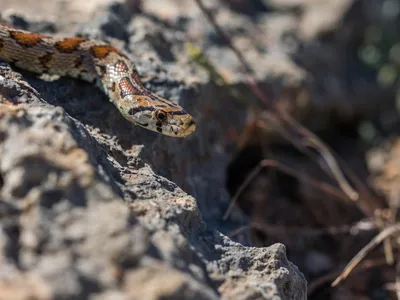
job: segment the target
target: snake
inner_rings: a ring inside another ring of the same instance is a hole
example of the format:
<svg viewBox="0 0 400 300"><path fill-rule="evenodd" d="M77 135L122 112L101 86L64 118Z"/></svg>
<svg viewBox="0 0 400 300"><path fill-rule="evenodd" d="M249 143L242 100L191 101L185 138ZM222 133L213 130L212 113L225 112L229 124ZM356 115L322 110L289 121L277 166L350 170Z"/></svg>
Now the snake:
<svg viewBox="0 0 400 300"><path fill-rule="evenodd" d="M136 125L167 136L178 137L186 137L195 131L196 125L194 118L179 105L152 92L143 85L135 65L126 53L104 41L88 39L81 37L53 37L16 28L8 25L0 24L0 59L17 67L37 74L48 75L55 79L65 76L80 79L97 85L108 97L125 119Z"/></svg>

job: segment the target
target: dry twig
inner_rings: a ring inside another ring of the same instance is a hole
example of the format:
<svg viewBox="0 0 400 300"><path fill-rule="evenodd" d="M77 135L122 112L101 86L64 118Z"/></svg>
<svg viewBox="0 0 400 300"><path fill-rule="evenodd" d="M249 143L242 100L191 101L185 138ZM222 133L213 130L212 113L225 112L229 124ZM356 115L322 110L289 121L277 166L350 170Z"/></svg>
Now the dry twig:
<svg viewBox="0 0 400 300"><path fill-rule="evenodd" d="M368 220L364 220L350 225L334 226L323 228L309 228L298 226L284 226L274 225L258 222L251 221L249 225L241 227L232 232L227 235L231 238L236 235L242 232L253 228L262 231L271 236L294 235L298 235L300 234L309 237L316 237L322 235L331 234L329 235L347 234L349 233L353 235L361 231L367 231L376 230L376 225L372 222Z"/></svg>
<svg viewBox="0 0 400 300"><path fill-rule="evenodd" d="M388 237L400 231L400 223L399 223L386 228L382 231L361 250L359 251L347 265L341 275L337 277L331 286L335 286L348 277L348 276L352 271L367 254L375 247Z"/></svg>
<svg viewBox="0 0 400 300"><path fill-rule="evenodd" d="M236 202L239 197L248 186L260 172L263 168L268 167L272 167L277 169L299 180L309 184L315 188L321 190L338 198L347 200L346 195L339 190L335 187L328 184L313 179L305 174L297 172L297 171L274 160L269 160L267 159L262 161L251 171L232 198L229 206L223 217L223 221L227 219Z"/></svg>
<svg viewBox="0 0 400 300"><path fill-rule="evenodd" d="M309 284L307 288L307 292L308 296L312 295L318 288L325 284L329 282L341 274L341 272L339 271L336 271L329 273L313 281ZM385 259L380 259L378 260L368 260L359 265L358 266L355 270L357 272L385 265L386 263Z"/></svg>

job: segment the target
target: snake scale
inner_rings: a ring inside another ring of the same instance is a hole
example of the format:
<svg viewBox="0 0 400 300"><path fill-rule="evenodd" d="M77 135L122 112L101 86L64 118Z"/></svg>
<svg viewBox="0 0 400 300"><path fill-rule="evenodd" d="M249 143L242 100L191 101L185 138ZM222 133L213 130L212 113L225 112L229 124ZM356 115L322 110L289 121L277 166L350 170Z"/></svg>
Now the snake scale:
<svg viewBox="0 0 400 300"><path fill-rule="evenodd" d="M31 32L0 24L0 59L13 64L19 68L40 74L45 74L58 77L67 76L95 83L107 94L110 100L127 120L144 128L170 136L185 137L192 133L196 127L194 119L179 105L155 94L144 87L133 62L120 50L102 41L91 40L80 37L57 38Z"/></svg>

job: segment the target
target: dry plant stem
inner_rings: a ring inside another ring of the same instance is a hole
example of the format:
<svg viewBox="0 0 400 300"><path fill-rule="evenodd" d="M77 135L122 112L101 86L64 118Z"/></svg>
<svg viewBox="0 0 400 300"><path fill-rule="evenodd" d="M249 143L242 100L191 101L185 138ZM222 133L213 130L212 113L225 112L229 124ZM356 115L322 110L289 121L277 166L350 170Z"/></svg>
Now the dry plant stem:
<svg viewBox="0 0 400 300"><path fill-rule="evenodd" d="M351 181L356 188L360 196L360 200L358 203L360 207L367 216L374 216L377 209L380 210L386 208L386 204L380 201L380 199L374 196L365 184L356 176L352 170L340 157L336 155L335 158L340 164L342 169Z"/></svg>
<svg viewBox="0 0 400 300"><path fill-rule="evenodd" d="M394 262L393 248L392 245L391 240L392 239L388 238L383 241L384 252L387 263L387 264L392 265ZM379 216L374 219L376 219L375 221L377 225L381 230L385 228L385 221Z"/></svg>
<svg viewBox="0 0 400 300"><path fill-rule="evenodd" d="M285 127L282 123L282 119L280 119L276 118L276 114L268 114L268 117L267 117L265 122L259 122L259 127L268 130L268 125L270 128L272 122L276 124L277 125L273 127L281 136L292 144L300 151L305 155L314 160L315 158L315 154L311 151L302 145L303 143L300 141L299 143L297 136L294 136L288 129L287 131Z"/></svg>
<svg viewBox="0 0 400 300"><path fill-rule="evenodd" d="M281 111L279 113L281 117L277 116L277 112L273 115L268 116L268 120L278 124L275 128L283 137L289 141L300 151L305 155L309 157L313 160L318 161L318 157L308 148L312 148L318 152L328 166L329 172L325 172L336 180L341 188L346 194L351 199L354 201L359 198L362 201L358 201L359 206L366 216L373 217L376 210L382 208L382 206L376 198L372 196L365 185L358 178L347 165L347 164L323 143L311 132L297 123L297 121L289 116L285 112ZM357 188L358 193L351 187L341 171L341 167ZM325 165L319 164L321 169L325 170ZM287 128L294 128L295 133L293 133ZM281 123L287 120L288 124L283 124ZM303 136L298 137L299 133L303 133ZM267 124L262 126L266 128Z"/></svg>
<svg viewBox="0 0 400 300"><path fill-rule="evenodd" d="M396 293L396 298L400 300L400 281L396 276L396 282L394 283L389 283L384 286L386 290L391 291Z"/></svg>
<svg viewBox="0 0 400 300"><path fill-rule="evenodd" d="M282 123L281 126L277 126L277 128L283 137L284 137L289 141L299 150L304 154L308 156L312 159L315 159L315 155L306 147L311 147L317 151L321 155L328 166L329 172L328 174L336 180L343 191L350 199L354 201L358 200L359 196L349 184L345 178L337 162L332 153L325 144L320 141L313 133L304 128L293 119L289 116L288 120L288 115L281 111L278 113L283 117L279 118L280 121L284 120L288 122L290 127L297 129L297 133L302 132L305 136L301 136L302 140L298 141L298 138L290 134L289 130L284 129L289 127ZM323 166L320 165L323 170Z"/></svg>
<svg viewBox="0 0 400 300"><path fill-rule="evenodd" d="M394 256L393 251L394 253L393 247L391 241L391 239L387 238L389 239L385 239L383 242L385 257L388 265L393 265L394 263Z"/></svg>
<svg viewBox="0 0 400 300"><path fill-rule="evenodd" d="M330 273L329 273L309 283L308 287L307 288L307 292L308 296L311 296L318 288L334 279L335 278L342 272L338 271L335 271ZM360 271L378 267L383 266L386 264L385 259L380 259L376 260L368 260L359 265L358 266L355 270L355 272L359 272Z"/></svg>
<svg viewBox="0 0 400 300"><path fill-rule="evenodd" d="M225 220L228 218L238 198L242 193L245 189L250 183L259 173L262 169L263 167L260 162L260 164L254 168L246 178L244 182L241 185L231 200L229 205L222 219Z"/></svg>
<svg viewBox="0 0 400 300"><path fill-rule="evenodd" d="M359 231L376 230L375 224L371 222L369 224L369 228L365 228L365 221L358 222L354 224L350 225L344 225L336 227L334 226L323 228L308 228L297 226L280 226L251 221L249 225L243 226L228 234L230 238L246 230L257 229L264 232L269 235L278 237L284 235L298 235L300 234L309 238L313 237L317 237L323 234L337 235L342 234L347 234L351 233L353 236L355 231Z"/></svg>
<svg viewBox="0 0 400 300"><path fill-rule="evenodd" d="M317 181L306 175L298 172L274 160L263 160L252 170L233 197L228 208L223 217L223 221L227 219L237 200L242 193L245 189L254 179L260 172L263 168L268 167L272 167L277 169L284 173L294 177L299 180L309 184L315 188L337 197L343 200L347 200L347 197L341 191L334 187L328 184L321 182Z"/></svg>
<svg viewBox="0 0 400 300"><path fill-rule="evenodd" d="M218 34L222 37L224 41L231 49L235 54L245 69L248 77L248 85L264 106L270 109L287 124L309 142L311 141L313 146L320 154L324 159L329 168L331 173L347 196L354 201L359 199L359 195L351 186L347 181L334 157L327 146L313 134L294 120L291 116L284 112L275 105L275 103L268 99L258 85L254 75L255 72L249 63L245 58L239 49L234 46L230 38L217 23L212 13L206 8L201 0L195 0L196 3L214 27Z"/></svg>
<svg viewBox="0 0 400 300"><path fill-rule="evenodd" d="M318 139L310 132L310 136L309 141L311 146L317 150L319 150L321 155L328 166L330 171L331 171L332 175L336 180L339 185L344 192L351 200L356 201L359 199L359 195L350 185L345 178L337 162L332 154L325 144L324 144Z"/></svg>
<svg viewBox="0 0 400 300"><path fill-rule="evenodd" d="M212 13L205 6L201 0L195 0L195 1L201 10L205 15L209 21L213 26L219 35L223 38L225 43L229 46L238 58L243 66L246 68L246 72L251 74L255 73L251 66L247 61L240 51L232 44L230 39L229 37L216 22Z"/></svg>
<svg viewBox="0 0 400 300"><path fill-rule="evenodd" d="M398 260L396 268L396 286L399 287L400 285L400 276L399 271L400 273L400 261ZM400 289L397 288L396 291L396 295L398 300L400 300Z"/></svg>
<svg viewBox="0 0 400 300"><path fill-rule="evenodd" d="M301 134L301 136L304 140L302 144L307 147L313 147L323 158L329 169L332 177L335 179L343 191L351 200L355 201L359 199L359 194L353 189L345 178L341 169L334 156L328 146L323 143L316 135L304 127L300 124L287 113L281 109L277 108L275 111L280 117L283 120L289 125L289 128L293 128L296 132Z"/></svg>
<svg viewBox="0 0 400 300"><path fill-rule="evenodd" d="M392 265L394 262L393 246L391 242L391 239L385 239L384 244L385 256L388 264ZM396 219L398 212L398 201L389 200L389 205L390 214L388 218L387 219L387 223L392 224L396 223ZM400 272L400 270L399 259L396 265L396 271L397 273L396 278L396 282L400 282L400 278L398 272ZM380 217L376 217L377 221L381 228L383 228L385 223L384 218ZM396 291L397 296L399 300L400 300L400 291ZM394 198L389 196L389 199L393 199Z"/></svg>
<svg viewBox="0 0 400 300"><path fill-rule="evenodd" d="M400 223L399 223L386 228L382 231L371 241L361 250L359 251L347 265L342 273L335 280L330 286L335 286L339 284L342 280L346 279L351 272L368 253L375 247L388 237L394 234L400 230Z"/></svg>

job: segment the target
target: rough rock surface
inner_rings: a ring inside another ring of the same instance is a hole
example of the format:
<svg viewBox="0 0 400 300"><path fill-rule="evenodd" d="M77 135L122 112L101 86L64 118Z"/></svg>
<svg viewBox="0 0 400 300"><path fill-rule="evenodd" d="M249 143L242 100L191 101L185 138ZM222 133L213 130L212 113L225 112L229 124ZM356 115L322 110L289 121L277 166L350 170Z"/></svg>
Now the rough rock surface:
<svg viewBox="0 0 400 300"><path fill-rule="evenodd" d="M46 82L30 73L12 69L6 64L0 64L0 152L1 197L0 202L0 299L261 299L306 299L306 281L296 266L287 260L284 246L280 243L267 248L246 247L232 241L215 229L225 228L220 223L221 209L212 204L229 200L224 185L224 170L221 166L228 163L227 151L232 143L230 139L234 132L227 130L225 122L234 118L245 121L245 110L231 109L237 115L224 116L221 123L216 122L221 111L207 109L217 99L222 99L229 91L216 89L205 72L199 69L183 52L185 39L180 29L166 26L158 16L147 13L131 15L135 9L134 0L126 3L107 2L96 11L89 5L72 20L94 20L69 27L68 12L75 11L67 5L55 24L47 15L58 17L49 10L37 20L29 17L35 14L35 7L28 8L25 1L4 2L4 19L7 23L46 33L69 35L77 34L106 39L129 53L151 89L177 101L195 115L200 125L194 136L184 140L171 139L133 126L122 117L97 88L84 82L67 78L52 82Z"/></svg>

